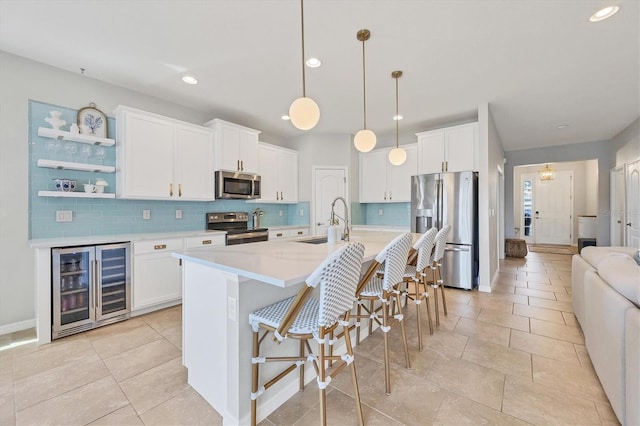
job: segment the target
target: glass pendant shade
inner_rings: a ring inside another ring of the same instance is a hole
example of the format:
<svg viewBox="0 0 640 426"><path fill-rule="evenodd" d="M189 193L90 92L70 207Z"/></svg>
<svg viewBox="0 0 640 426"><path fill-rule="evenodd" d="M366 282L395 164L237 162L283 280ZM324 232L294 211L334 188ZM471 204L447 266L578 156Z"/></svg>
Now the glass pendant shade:
<svg viewBox="0 0 640 426"><path fill-rule="evenodd" d="M361 152L369 152L375 147L377 139L375 134L372 130L364 129L357 132L354 138L354 144L356 149Z"/></svg>
<svg viewBox="0 0 640 426"><path fill-rule="evenodd" d="M406 160L407 156L406 151L402 148L397 147L391 150L388 155L388 158L391 164L398 166L398 165L402 165Z"/></svg>
<svg viewBox="0 0 640 426"><path fill-rule="evenodd" d="M291 105L289 111L289 116L292 123L295 127L301 130L308 130L313 128L318 123L320 116L319 107L313 99L306 97L302 97L295 100Z"/></svg>

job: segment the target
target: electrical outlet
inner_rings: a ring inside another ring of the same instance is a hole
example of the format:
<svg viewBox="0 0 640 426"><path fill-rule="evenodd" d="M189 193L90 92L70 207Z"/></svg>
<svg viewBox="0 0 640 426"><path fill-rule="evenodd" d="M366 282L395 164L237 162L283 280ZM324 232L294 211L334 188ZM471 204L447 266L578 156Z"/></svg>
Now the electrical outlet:
<svg viewBox="0 0 640 426"><path fill-rule="evenodd" d="M383 216L383 209L381 208L379 209L378 210L378 214L379 216Z"/></svg>
<svg viewBox="0 0 640 426"><path fill-rule="evenodd" d="M304 216L304 209L300 209L299 214L301 217Z"/></svg>
<svg viewBox="0 0 640 426"><path fill-rule="evenodd" d="M72 211L69 210L65 211L60 210L62 211L56 211L56 222L72 222Z"/></svg>
<svg viewBox="0 0 640 426"><path fill-rule="evenodd" d="M283 211L281 210L280 209L278 213L281 218L283 215Z"/></svg>
<svg viewBox="0 0 640 426"><path fill-rule="evenodd" d="M183 215L182 217L182 210L176 210L175 214L175 218L178 219L182 219Z"/></svg>
<svg viewBox="0 0 640 426"><path fill-rule="evenodd" d="M143 219L145 220L149 220L151 216L151 214L150 210L143 210Z"/></svg>

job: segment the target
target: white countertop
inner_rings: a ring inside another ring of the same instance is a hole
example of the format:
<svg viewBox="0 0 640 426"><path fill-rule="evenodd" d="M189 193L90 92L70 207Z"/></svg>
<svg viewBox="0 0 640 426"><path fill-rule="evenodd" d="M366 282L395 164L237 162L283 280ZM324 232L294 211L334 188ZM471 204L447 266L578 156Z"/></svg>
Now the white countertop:
<svg viewBox="0 0 640 426"><path fill-rule="evenodd" d="M276 230L282 230L295 229L308 228L311 226L308 224L304 225L291 225L271 226L264 226L265 229L266 227L269 231Z"/></svg>
<svg viewBox="0 0 640 426"><path fill-rule="evenodd" d="M288 287L304 281L322 262L328 255L346 243L342 242L337 244L307 244L299 241L311 238L308 237L294 240L279 240L221 247L210 247L184 250L173 252L173 256L188 262L193 262L245 277L281 287ZM394 238L402 232L388 232L360 231L351 233L351 242L359 241L365 245L364 261L370 261ZM416 233L414 239L420 236Z"/></svg>
<svg viewBox="0 0 640 426"><path fill-rule="evenodd" d="M30 248L44 248L74 246L87 245L106 244L120 242L132 242L156 239L171 238L181 238L203 236L214 234L226 235L226 232L220 231L195 230L193 231L183 231L159 233L124 234L116 235L99 235L76 237L69 237L29 240Z"/></svg>

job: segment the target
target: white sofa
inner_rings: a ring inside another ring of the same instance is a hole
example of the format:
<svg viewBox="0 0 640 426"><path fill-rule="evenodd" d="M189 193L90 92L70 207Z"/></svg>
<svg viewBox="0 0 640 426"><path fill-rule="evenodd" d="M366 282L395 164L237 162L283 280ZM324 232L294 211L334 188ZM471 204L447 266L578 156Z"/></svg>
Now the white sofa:
<svg viewBox="0 0 640 426"><path fill-rule="evenodd" d="M640 267L632 257L637 253L638 249L622 247L585 247L579 255L574 255L572 261L572 299L574 311L584 333L586 347L596 372L618 419L624 425L640 425Z"/></svg>

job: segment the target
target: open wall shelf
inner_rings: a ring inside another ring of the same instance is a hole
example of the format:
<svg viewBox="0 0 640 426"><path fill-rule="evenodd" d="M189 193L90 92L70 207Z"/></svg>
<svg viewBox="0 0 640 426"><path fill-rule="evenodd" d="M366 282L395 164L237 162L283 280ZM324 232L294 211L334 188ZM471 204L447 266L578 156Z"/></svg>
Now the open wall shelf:
<svg viewBox="0 0 640 426"><path fill-rule="evenodd" d="M94 145L111 146L115 145L115 140L113 139L106 138L88 135L59 130L51 128L39 127L38 130L38 136L48 138L57 139Z"/></svg>

